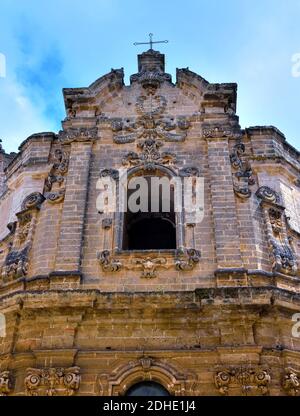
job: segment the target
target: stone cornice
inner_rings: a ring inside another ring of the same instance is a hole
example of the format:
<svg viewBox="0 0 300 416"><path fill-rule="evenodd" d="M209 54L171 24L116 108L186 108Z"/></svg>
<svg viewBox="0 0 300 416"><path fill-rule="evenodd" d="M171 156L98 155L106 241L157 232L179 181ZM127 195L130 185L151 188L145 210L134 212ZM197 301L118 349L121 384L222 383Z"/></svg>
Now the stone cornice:
<svg viewBox="0 0 300 416"><path fill-rule="evenodd" d="M144 308L148 305L158 304L160 308L180 307L184 309L191 304L198 305L199 309L206 305L222 305L229 308L234 305L255 306L259 307L276 305L291 310L299 310L300 302L300 294L286 289L282 289L274 286L263 286L261 287L232 287L210 288L199 288L194 291L158 292L137 292L133 293L115 292L102 292L96 289L70 289L40 290L20 291L3 295L0 299L2 305L1 309L2 311L15 305L22 303L24 309L51 309L55 303L56 308L67 306L71 308L88 308L101 309L109 303L111 309L116 309L133 308L133 299L135 304L135 308Z"/></svg>

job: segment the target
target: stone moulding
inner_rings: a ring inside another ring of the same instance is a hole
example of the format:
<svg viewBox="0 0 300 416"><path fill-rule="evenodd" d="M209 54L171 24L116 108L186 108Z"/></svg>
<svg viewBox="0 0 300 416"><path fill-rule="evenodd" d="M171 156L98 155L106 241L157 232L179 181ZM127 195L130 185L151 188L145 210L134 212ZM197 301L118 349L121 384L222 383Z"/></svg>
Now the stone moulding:
<svg viewBox="0 0 300 416"><path fill-rule="evenodd" d="M12 389L12 379L11 372L9 371L3 371L1 372L0 373L0 396L6 396L11 393Z"/></svg>
<svg viewBox="0 0 300 416"><path fill-rule="evenodd" d="M231 389L237 388L241 390L242 395L246 396L249 395L268 395L271 378L269 369L258 367L232 367L228 368L225 368L219 371L217 371L214 377L215 385L221 395L228 395Z"/></svg>
<svg viewBox="0 0 300 416"><path fill-rule="evenodd" d="M73 396L79 388L80 384L80 367L71 367L69 368L45 368L41 369L37 368L31 368L27 369L24 383L27 396Z"/></svg>
<svg viewBox="0 0 300 416"><path fill-rule="evenodd" d="M180 372L168 363L165 361L161 361L151 357L146 356L139 359L122 364L109 374L101 374L98 378L99 392L100 396L123 396L132 385L144 381L154 381L159 383L167 389L172 396L186 396L193 395L197 386L197 380L195 375Z"/></svg>

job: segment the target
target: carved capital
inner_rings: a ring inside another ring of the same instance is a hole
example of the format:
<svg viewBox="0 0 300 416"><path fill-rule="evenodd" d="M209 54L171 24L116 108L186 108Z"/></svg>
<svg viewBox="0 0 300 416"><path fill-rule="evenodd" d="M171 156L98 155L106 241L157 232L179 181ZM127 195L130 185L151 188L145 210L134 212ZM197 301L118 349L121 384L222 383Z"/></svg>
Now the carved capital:
<svg viewBox="0 0 300 416"><path fill-rule="evenodd" d="M67 369L61 368L45 368L41 369L31 368L27 369L26 376L24 382L27 396L73 396L79 388L80 384L80 367L72 367Z"/></svg>
<svg viewBox="0 0 300 416"><path fill-rule="evenodd" d="M241 390L241 394L246 396L251 395L269 395L269 386L271 379L270 373L268 369L257 367L230 367L216 372L214 379L216 388L218 389L221 395L228 395L231 388L236 390L237 388Z"/></svg>

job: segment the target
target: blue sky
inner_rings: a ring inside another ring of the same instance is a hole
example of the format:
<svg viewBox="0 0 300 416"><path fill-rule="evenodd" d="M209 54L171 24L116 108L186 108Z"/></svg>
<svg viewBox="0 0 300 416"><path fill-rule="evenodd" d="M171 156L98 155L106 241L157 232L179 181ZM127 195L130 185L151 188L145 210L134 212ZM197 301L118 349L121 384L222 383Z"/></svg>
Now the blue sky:
<svg viewBox="0 0 300 416"><path fill-rule="evenodd" d="M129 75L136 72L136 54L143 51L143 47L134 47L132 42L147 40L149 32L153 32L156 39L169 39L170 43L159 47L160 51L166 53L167 71L175 76L175 68L188 67L211 82L235 82L239 83L238 96L238 112L242 128L257 125L275 125L284 133L291 144L300 149L300 77L292 77L292 56L300 51L300 0L294 0L150 0L53 0L46 2L38 0L2 0L0 6L0 52L6 56L6 78L0 78L0 136L6 151L16 151L20 143L33 133L44 131L58 131L65 114L61 91L63 87L76 87L87 86L100 76L115 68L124 67L128 83Z"/></svg>

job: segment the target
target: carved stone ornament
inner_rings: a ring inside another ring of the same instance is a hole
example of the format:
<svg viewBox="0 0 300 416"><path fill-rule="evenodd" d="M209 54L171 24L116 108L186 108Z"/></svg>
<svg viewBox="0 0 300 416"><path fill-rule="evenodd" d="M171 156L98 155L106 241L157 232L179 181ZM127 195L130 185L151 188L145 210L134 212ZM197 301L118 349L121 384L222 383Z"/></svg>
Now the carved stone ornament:
<svg viewBox="0 0 300 416"><path fill-rule="evenodd" d="M135 384L144 381L154 381L164 386L172 396L193 396L198 385L196 376L191 373L183 373L179 371L165 361L161 361L151 357L146 356L133 361L120 365L113 370L111 374L101 374L98 379L99 389L100 396L121 396L125 395L129 388Z"/></svg>
<svg viewBox="0 0 300 416"><path fill-rule="evenodd" d="M281 198L279 194L279 193L267 186L262 186L257 190L256 195L256 196L266 202L270 202L276 204L280 204L281 202Z"/></svg>
<svg viewBox="0 0 300 416"><path fill-rule="evenodd" d="M103 178L110 177L115 180L118 180L119 178L119 171L115 169L105 169L100 172L100 177Z"/></svg>
<svg viewBox="0 0 300 416"><path fill-rule="evenodd" d="M149 279L154 278L157 276L157 269L163 267L161 268L166 268L167 261L165 258L161 257L146 257L144 258L136 258L132 259L132 264L142 269L142 273L141 277Z"/></svg>
<svg viewBox="0 0 300 416"><path fill-rule="evenodd" d="M93 140L97 138L98 134L98 128L96 127L81 127L79 128L71 128L59 132L59 137L60 141L62 141L66 143L70 143L74 141L82 141Z"/></svg>
<svg viewBox="0 0 300 416"><path fill-rule="evenodd" d="M193 270L197 263L199 263L201 258L201 252L195 249L188 249L184 251L177 251L175 262L176 269L179 271L189 271Z"/></svg>
<svg viewBox="0 0 300 416"><path fill-rule="evenodd" d="M202 133L204 138L218 138L227 137L236 138L240 138L241 134L240 132L234 132L231 128L227 127L219 126L206 126L208 127L204 127Z"/></svg>
<svg viewBox="0 0 300 416"><path fill-rule="evenodd" d="M66 175L68 171L69 159L69 154L61 149L55 149L52 159L53 164L49 174L45 182L44 193L45 197L49 203L59 203L64 200L65 192L64 184Z"/></svg>
<svg viewBox="0 0 300 416"><path fill-rule="evenodd" d="M111 122L112 129L114 133L114 142L117 144L133 143L136 139L147 138L151 138L153 139L158 138L168 142L184 142L187 136L187 131L190 126L190 122L188 118L183 116L179 117L175 120L170 117L154 117L147 115L139 116L136 121L119 119L112 119Z"/></svg>
<svg viewBox="0 0 300 416"><path fill-rule="evenodd" d="M24 200L21 207L21 210L26 210L33 209L35 208L40 209L41 206L45 199L45 197L39 192L34 192L27 196Z"/></svg>
<svg viewBox="0 0 300 416"><path fill-rule="evenodd" d="M163 115L167 106L167 101L165 97L156 93L152 88L147 88L145 93L138 97L135 105L138 116L134 119L122 118L105 119L104 122L109 121L114 135L113 139L116 144L120 144L131 143L139 139L160 139L169 142L181 142L185 141L190 124L190 117L182 115L175 118ZM145 72L143 75L137 74L137 77L145 77ZM162 73L161 76L167 75Z"/></svg>
<svg viewBox="0 0 300 416"><path fill-rule="evenodd" d="M10 282L19 278L25 277L28 273L29 257L29 253L31 249L37 218L37 211L39 203L39 198L26 198L22 206L30 206L31 208L16 214L18 219L12 243L10 246L1 271L1 276L3 283Z"/></svg>
<svg viewBox="0 0 300 416"><path fill-rule="evenodd" d="M72 367L67 369L61 368L47 368L41 369L31 368L27 369L26 376L24 382L27 396L73 396L79 388L80 384L80 367Z"/></svg>
<svg viewBox="0 0 300 416"><path fill-rule="evenodd" d="M113 223L111 218L106 218L102 220L102 228L106 230L107 230L111 229L112 225L112 223Z"/></svg>
<svg viewBox="0 0 300 416"><path fill-rule="evenodd" d="M133 75L131 75L130 80L131 83L135 82L139 82L143 87L144 88L149 91L149 90L153 93L155 93L155 90L160 87L163 82L168 81L166 82L171 82L171 75L160 71L158 70L145 70Z"/></svg>
<svg viewBox="0 0 300 416"><path fill-rule="evenodd" d="M179 176L184 177L199 177L200 175L199 169L195 167L185 167L179 171Z"/></svg>
<svg viewBox="0 0 300 416"><path fill-rule="evenodd" d="M280 201L280 196L273 189L266 187L264 187L259 189L256 195L262 199L262 207L264 219L267 229L267 234L270 251L273 261L273 271L294 276L298 271L297 259L289 240L284 215L285 208L278 204Z"/></svg>
<svg viewBox="0 0 300 416"><path fill-rule="evenodd" d="M235 394L238 395L240 394L239 390L241 390L241 394L245 396L258 395L269 395L269 386L271 379L270 373L268 369L264 369L259 367L254 368L252 367L238 368L240 367L229 367L231 368L221 370L216 373L214 378L216 387L219 391L221 395L228 395L231 388Z"/></svg>
<svg viewBox="0 0 300 416"><path fill-rule="evenodd" d="M10 371L2 371L4 372L0 372L0 396L7 396L12 390L12 379Z"/></svg>
<svg viewBox="0 0 300 416"><path fill-rule="evenodd" d="M241 198L249 198L252 194L250 187L255 184L255 181L253 175L252 169L249 162L244 160L242 156L245 152L245 146L243 143L239 143L233 147L234 149L230 156L231 165L236 172L234 174L233 179L234 193Z"/></svg>
<svg viewBox="0 0 300 416"><path fill-rule="evenodd" d="M120 271L122 267L122 263L118 260L111 257L111 253L109 250L105 250L97 254L98 259L103 271L106 272L116 272Z"/></svg>
<svg viewBox="0 0 300 416"><path fill-rule="evenodd" d="M300 374L299 370L298 372L290 368L286 369L286 373L284 377L282 385L283 385L283 389L287 392L288 395L293 396L299 396L300 394Z"/></svg>
<svg viewBox="0 0 300 416"><path fill-rule="evenodd" d="M157 165L166 165L171 166L176 163L176 157L174 154L166 152L160 152L159 148L164 145L159 141L152 139L147 139L138 144L138 146L141 150L140 154L133 152L128 153L124 158L122 162L124 166L128 168L138 166L147 171L151 171L155 170Z"/></svg>
<svg viewBox="0 0 300 416"><path fill-rule="evenodd" d="M61 189L56 192L49 192L46 194L46 198L47 200L50 204L54 204L63 202L63 201L65 197L65 189Z"/></svg>
<svg viewBox="0 0 300 416"><path fill-rule="evenodd" d="M29 245L23 249L19 251L15 250L10 251L5 260L4 266L2 267L2 271L1 275L4 283L9 282L22 277L26 276L28 272L28 261Z"/></svg>

